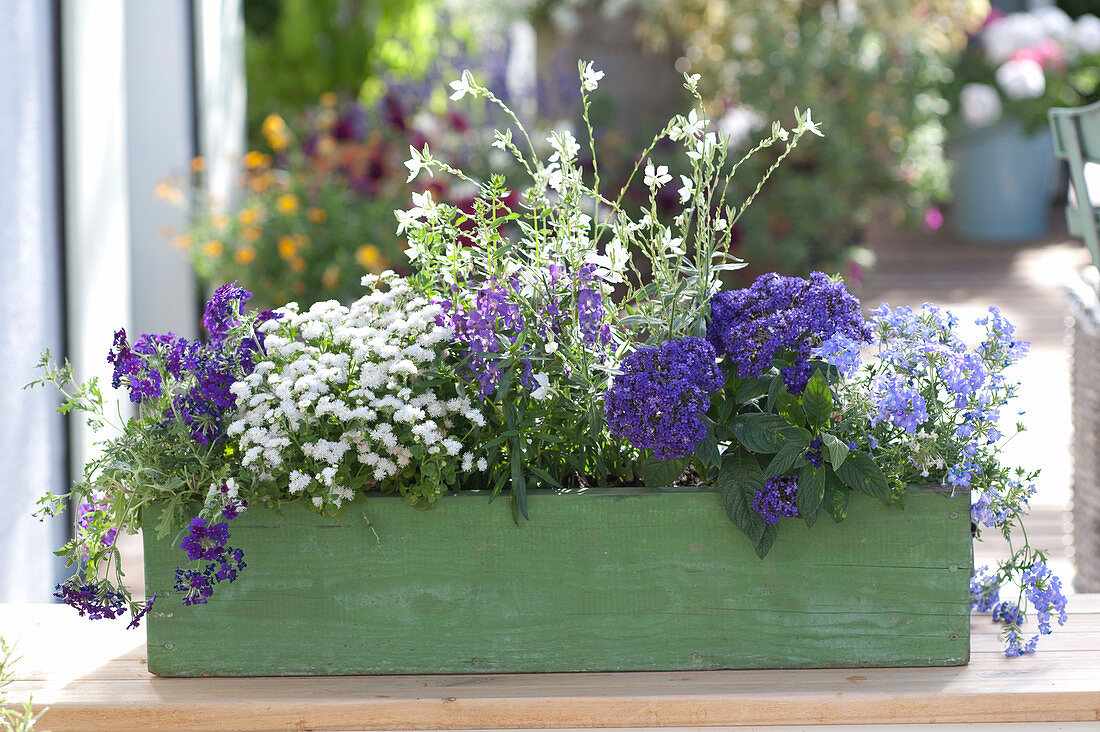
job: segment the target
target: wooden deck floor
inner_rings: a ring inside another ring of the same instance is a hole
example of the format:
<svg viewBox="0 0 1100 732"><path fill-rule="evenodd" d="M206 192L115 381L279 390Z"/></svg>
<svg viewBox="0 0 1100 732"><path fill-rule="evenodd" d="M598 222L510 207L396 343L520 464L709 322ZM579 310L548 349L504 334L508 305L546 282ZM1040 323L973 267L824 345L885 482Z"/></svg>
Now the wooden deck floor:
<svg viewBox="0 0 1100 732"><path fill-rule="evenodd" d="M1067 313L1064 284L1074 269L1089 262L1084 245L1068 238L1056 211L1052 233L1042 240L1019 245L991 244L959 240L948 228L934 235L877 225L869 234L878 264L859 293L866 308L881 303L916 306L927 301L948 307L963 319L973 319L991 305L998 306L1017 327L1018 336L1031 342L1031 354L1015 367L1015 377L1022 383L1018 403L1029 430L1013 441L1013 454L1023 466L1043 470L1028 525L1033 544L1050 551L1052 563L1068 590L1072 577L1072 548L1069 541L1070 465L1071 418L1069 384L1069 350L1065 341ZM976 564L990 563L1006 551L1002 542L989 539L975 546Z"/></svg>

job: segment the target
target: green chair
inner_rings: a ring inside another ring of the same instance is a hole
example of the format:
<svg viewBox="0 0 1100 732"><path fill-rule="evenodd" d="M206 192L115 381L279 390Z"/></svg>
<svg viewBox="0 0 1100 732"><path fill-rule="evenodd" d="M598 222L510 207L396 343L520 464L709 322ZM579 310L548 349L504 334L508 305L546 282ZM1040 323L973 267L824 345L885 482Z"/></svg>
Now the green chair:
<svg viewBox="0 0 1100 732"><path fill-rule="evenodd" d="M1072 445L1073 542L1076 571L1074 586L1078 592L1100 592L1100 276L1095 265L1100 265L1100 246L1098 232L1098 214L1100 210L1100 179L1094 178L1095 190L1089 190L1086 163L1100 163L1100 103L1081 108L1048 110L1056 156L1068 162L1072 190L1065 216L1070 233L1083 238L1094 264L1070 273L1067 279L1067 301L1072 316L1069 327L1071 350L1070 380L1073 430Z"/></svg>
<svg viewBox="0 0 1100 732"><path fill-rule="evenodd" d="M1085 172L1085 163L1100 163L1100 101L1089 106L1077 108L1055 108L1048 111L1056 156L1068 162L1073 195L1066 209L1067 226L1071 234L1083 238L1091 256L1094 265L1100 266L1100 237L1097 230L1100 199L1100 190L1092 191L1095 197L1090 197Z"/></svg>

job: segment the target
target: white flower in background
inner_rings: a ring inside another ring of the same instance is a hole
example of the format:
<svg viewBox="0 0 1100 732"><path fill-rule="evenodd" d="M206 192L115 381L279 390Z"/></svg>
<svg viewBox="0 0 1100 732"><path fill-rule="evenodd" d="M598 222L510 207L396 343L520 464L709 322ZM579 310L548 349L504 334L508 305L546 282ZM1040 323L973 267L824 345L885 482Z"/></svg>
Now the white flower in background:
<svg viewBox="0 0 1100 732"><path fill-rule="evenodd" d="M989 85L977 83L971 83L964 86L960 95L960 114L965 124L970 127L979 127L991 124L1000 119L1002 112L1002 103L996 90Z"/></svg>
<svg viewBox="0 0 1100 732"><path fill-rule="evenodd" d="M716 123L717 127L726 137L730 148L737 149L745 147L749 142L754 132L766 124L766 116L746 104L730 107Z"/></svg>
<svg viewBox="0 0 1100 732"><path fill-rule="evenodd" d="M1018 50L1038 44L1046 37L1042 23L1030 13L1015 13L1006 16L988 25L981 33L981 42L987 56L992 64L999 65L1008 60L1010 56Z"/></svg>
<svg viewBox="0 0 1100 732"><path fill-rule="evenodd" d="M689 138L693 140L701 134L705 128L707 123L706 119L700 119L696 109L692 108L686 118L680 117L676 118L678 123L674 128L676 136L672 136L670 129L670 135L671 139L676 140L683 138Z"/></svg>
<svg viewBox="0 0 1100 732"><path fill-rule="evenodd" d="M610 261L610 268L613 272L620 273L626 268L629 262L629 251L627 246L617 235L610 240L606 247L607 256Z"/></svg>
<svg viewBox="0 0 1100 732"><path fill-rule="evenodd" d="M450 83L451 89L455 91L449 96L452 101L457 101L463 98L467 93L477 98L478 94L477 86L469 69L463 71L460 79Z"/></svg>
<svg viewBox="0 0 1100 732"><path fill-rule="evenodd" d="M494 141L491 146L505 151L512 143L512 132L510 128L503 133L498 130L494 130Z"/></svg>
<svg viewBox="0 0 1100 732"><path fill-rule="evenodd" d="M663 165L655 166L651 163L647 163L644 173L644 184L652 190L659 188L671 181L672 177L668 173L668 167Z"/></svg>
<svg viewBox="0 0 1100 732"><path fill-rule="evenodd" d="M1042 68L1038 62L1028 59L1008 60L997 69L995 76L997 83L1009 98L1016 99L1034 99L1042 96L1045 91L1045 76Z"/></svg>
<svg viewBox="0 0 1100 732"><path fill-rule="evenodd" d="M692 179L680 174L683 185L678 191L680 198L680 204L686 204L691 199L694 193L694 184Z"/></svg>
<svg viewBox="0 0 1100 732"><path fill-rule="evenodd" d="M604 72L594 69L593 62L589 61L584 67L581 73L581 80L583 89L590 92L595 91L598 87L598 83L604 76Z"/></svg>
<svg viewBox="0 0 1100 732"><path fill-rule="evenodd" d="M1076 44L1083 53L1090 54L1100 54L1100 19L1095 15L1087 14L1079 17L1074 27L1073 37Z"/></svg>
<svg viewBox="0 0 1100 732"><path fill-rule="evenodd" d="M539 386L531 392L531 397L537 400L542 400L551 395L551 389L549 383L549 374L542 372L533 374L534 379Z"/></svg>
<svg viewBox="0 0 1100 732"><path fill-rule="evenodd" d="M1030 14L1040 26L1045 36L1059 40L1069 39L1074 34L1074 22L1064 10L1052 5L1033 9Z"/></svg>

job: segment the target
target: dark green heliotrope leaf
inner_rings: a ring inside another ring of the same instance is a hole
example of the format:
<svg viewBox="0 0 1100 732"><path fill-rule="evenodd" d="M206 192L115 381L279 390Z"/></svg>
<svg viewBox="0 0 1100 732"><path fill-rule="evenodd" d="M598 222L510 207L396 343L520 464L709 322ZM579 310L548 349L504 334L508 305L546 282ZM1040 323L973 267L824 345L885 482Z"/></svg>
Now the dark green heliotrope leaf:
<svg viewBox="0 0 1100 732"><path fill-rule="evenodd" d="M820 436L823 444L828 453L828 459L834 470L839 470L850 451L847 445L841 440L832 434L823 432Z"/></svg>
<svg viewBox="0 0 1100 732"><path fill-rule="evenodd" d="M858 452L851 452L837 473L840 480L846 485L852 489L880 499L890 499L891 493L887 481L881 470L866 453Z"/></svg>
<svg viewBox="0 0 1100 732"><path fill-rule="evenodd" d="M770 478L789 473L802 461L806 443L799 439L794 439L786 442L769 463L764 478Z"/></svg>
<svg viewBox="0 0 1100 732"><path fill-rule="evenodd" d="M795 499L800 516L810 528L817 520L823 504L826 487L826 466L818 467L808 464L802 469L799 478L799 486Z"/></svg>
<svg viewBox="0 0 1100 732"><path fill-rule="evenodd" d="M826 470L825 482L826 486L826 492L824 506L834 521L838 523L846 517L847 506L851 491L844 485L832 470Z"/></svg>
<svg viewBox="0 0 1100 732"><path fill-rule="evenodd" d="M706 467L718 467L721 463L721 454L719 450L718 441L713 428L708 425L704 439L697 445L695 453L696 458Z"/></svg>
<svg viewBox="0 0 1100 732"><path fill-rule="evenodd" d="M736 392L735 401L739 404L745 404L766 395L773 380L772 376L749 377L741 383Z"/></svg>
<svg viewBox="0 0 1100 732"><path fill-rule="evenodd" d="M761 413L739 415L732 425L734 434L739 442L751 451L761 453L771 453L778 452L787 441L787 437L782 434L781 430L789 425L783 418L773 414Z"/></svg>
<svg viewBox="0 0 1100 732"><path fill-rule="evenodd" d="M785 384L781 375L778 374L773 377L768 387L767 410L773 411L777 399L780 393L785 392Z"/></svg>
<svg viewBox="0 0 1100 732"><path fill-rule="evenodd" d="M779 394L776 400L776 412L786 420L791 425L800 427L806 424L807 420L807 416L798 398L784 391Z"/></svg>
<svg viewBox="0 0 1100 732"><path fill-rule="evenodd" d="M641 474L646 487L658 487L671 486L683 473L686 468L687 463L686 459L664 460L648 455L642 467Z"/></svg>
<svg viewBox="0 0 1100 732"><path fill-rule="evenodd" d="M802 405L807 419L812 426L820 429L828 424L832 415L833 401L828 383L820 371L816 371L808 382L802 395Z"/></svg>
<svg viewBox="0 0 1100 732"><path fill-rule="evenodd" d="M763 519L751 507L751 497L763 487L764 477L759 465L754 457L745 450L736 449L727 451L722 460L722 467L716 482L716 486L721 494L726 512L730 519L746 536L754 546L758 544L764 531Z"/></svg>
<svg viewBox="0 0 1100 732"><path fill-rule="evenodd" d="M765 526L759 542L755 544L755 549L757 554L760 559L764 559L776 540L778 532L778 526L775 524L769 524Z"/></svg>

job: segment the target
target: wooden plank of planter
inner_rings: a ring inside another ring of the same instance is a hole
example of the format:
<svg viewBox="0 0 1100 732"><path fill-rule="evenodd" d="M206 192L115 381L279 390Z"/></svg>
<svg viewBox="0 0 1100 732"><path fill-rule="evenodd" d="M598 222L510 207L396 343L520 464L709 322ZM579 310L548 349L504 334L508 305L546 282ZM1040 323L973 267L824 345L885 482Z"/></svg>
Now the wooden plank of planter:
<svg viewBox="0 0 1100 732"><path fill-rule="evenodd" d="M115 732L122 729L155 729L167 732L388 729L505 729L658 726L808 725L1095 721L1100 719L1100 595L1070 596L1070 623L1044 640L1035 656L1007 660L988 616L975 615L971 664L962 668L850 669L590 674L207 679L162 679L146 671L141 631L125 631L125 622L86 621L64 606L0 606L0 633L17 642L23 658L14 665L15 682L8 690L12 702L34 697L35 708L51 707L39 726L58 732Z"/></svg>
<svg viewBox="0 0 1100 732"><path fill-rule="evenodd" d="M514 523L506 500L488 506L484 495L447 496L434 510L418 513L394 497L373 497L338 519L317 516L298 505L288 506L283 520L254 508L233 523L231 544L244 549L248 566L234 585L220 585L209 605L184 608L171 588L173 571L182 559L177 536L156 542L151 530L145 534L146 587L160 597L148 619L150 669L167 676L537 672L954 665L965 663L969 652L968 590L971 558L968 495L923 489L907 490L903 509L855 494L845 523L823 519L810 531L801 521L784 520L780 540L762 561L726 517L719 494L693 488L570 493L533 492L529 499L531 520ZM380 547L366 525L364 510L381 538Z"/></svg>

